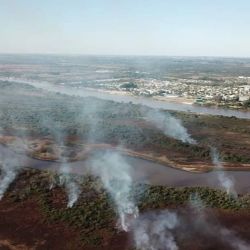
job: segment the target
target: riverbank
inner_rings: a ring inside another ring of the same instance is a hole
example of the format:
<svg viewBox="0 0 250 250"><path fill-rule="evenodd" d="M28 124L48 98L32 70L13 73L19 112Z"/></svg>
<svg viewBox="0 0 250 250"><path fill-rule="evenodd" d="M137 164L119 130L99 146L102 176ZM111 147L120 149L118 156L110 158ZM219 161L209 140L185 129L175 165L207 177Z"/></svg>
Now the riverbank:
<svg viewBox="0 0 250 250"><path fill-rule="evenodd" d="M109 151L117 152L126 157L131 157L140 159L148 161L159 164L163 166L170 167L175 169L189 172L194 173L205 173L213 171L250 171L250 164L222 162L223 168L219 169L210 162L199 161L185 162L180 163L176 161L172 160L165 154L165 155L151 151L137 151L120 147L113 145L104 143L100 144L79 144L71 148L65 147L61 147L57 145L52 141L48 139L41 140L37 139L33 140L22 140L19 138L12 136L0 136L0 143L8 147L17 153L25 154L30 157L37 160L55 162L63 162L62 159L67 159L68 162L77 162L84 161L88 159L93 155L98 152ZM71 154L68 151L75 152Z"/></svg>
<svg viewBox="0 0 250 250"><path fill-rule="evenodd" d="M169 107L165 108L171 110L194 112L194 113L215 115L229 116L227 117L234 116L238 118L250 119L250 108L245 108L238 106L230 106L219 104L213 103L205 104L200 104L196 103L196 99L192 98L172 96L152 96L146 97L142 96L134 95L127 91L117 90L98 89L94 88L84 87L82 88L78 88L79 91L85 91L85 94L91 96L95 96L99 98L110 98L109 95L114 96L120 96L124 102L126 97L130 100L128 101L137 103L136 99L140 99L143 104L150 106L148 107L153 107L152 104L155 100L155 107L164 108L164 104ZM58 90L63 91L63 89L68 87L64 86ZM119 101L119 99L115 99L115 101ZM145 104L145 100L147 100L147 104Z"/></svg>
<svg viewBox="0 0 250 250"><path fill-rule="evenodd" d="M42 91L55 93L73 97L95 97L100 99L114 101L120 103L130 103L144 105L153 108L169 110L178 111L188 112L192 112L196 114L213 115L217 116L234 117L242 119L250 119L250 112L248 112L237 110L232 110L215 107L206 107L202 106L190 105L190 102L186 103L186 100L179 101L156 100L152 98L148 97L135 96L123 91L118 91L112 92L104 90L89 88L76 88L69 86L63 85L51 84L47 82L31 81L19 79L10 78L1 78L0 81L16 84L23 85L31 86L35 88L39 91L43 90Z"/></svg>
<svg viewBox="0 0 250 250"><path fill-rule="evenodd" d="M147 160L137 157L130 156L126 153L126 157L124 154L124 161L128 163L131 167L131 172L130 172L133 182L145 184L146 183L155 186L182 187L209 187L219 189L224 189L219 180L219 171L201 172L193 172L172 167L168 165L163 165L153 161ZM61 171L62 162L57 160L53 161L48 159L42 160L28 156L20 151L16 153L8 147L0 145L0 152L1 160L4 161L10 159L14 160L14 162L18 163L18 167L19 171L27 166L32 169L47 170L57 173ZM250 190L249 180L250 176L250 171L233 171L227 171L226 176L234 181L234 187L237 192L243 194L248 193ZM78 176L84 176L92 171L89 167L89 162L85 160L79 161L68 161L67 164L70 170L70 173L75 174ZM98 150L98 156L103 151Z"/></svg>

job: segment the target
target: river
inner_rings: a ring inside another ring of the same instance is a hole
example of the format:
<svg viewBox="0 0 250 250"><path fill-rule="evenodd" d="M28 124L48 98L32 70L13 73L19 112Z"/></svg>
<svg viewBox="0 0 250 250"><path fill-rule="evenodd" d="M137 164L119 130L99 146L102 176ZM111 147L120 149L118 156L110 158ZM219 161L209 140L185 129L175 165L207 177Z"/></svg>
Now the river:
<svg viewBox="0 0 250 250"><path fill-rule="evenodd" d="M134 181L140 183L147 183L153 185L157 185L175 187L192 187L199 186L215 188L222 188L218 180L218 172L216 171L211 172L207 173L193 173L168 167L149 161L137 158L131 157L125 157L125 160L130 164L131 168L131 175ZM59 171L60 167L60 163L56 162L39 160L31 158L22 154L18 154L14 152L10 149L1 145L0 146L0 161L7 158L15 159L19 166L33 168L43 170L47 169L55 171ZM225 174L232 179L235 185L235 189L238 193L242 193L242 194L250 192L250 171L226 171ZM70 168L72 169L72 173L80 174L84 174L88 173L86 162L82 161L68 163Z"/></svg>
<svg viewBox="0 0 250 250"><path fill-rule="evenodd" d="M112 94L108 92L98 90L83 88L75 88L70 86L64 85L57 85L46 82L33 81L11 78L0 78L0 80L5 81L28 84L34 87L49 91L60 93L72 96L88 97L89 96L107 100L111 100L117 102L131 103L144 105L153 108L163 109L170 110L178 111L191 112L201 114L215 115L219 115L229 117L234 116L238 118L245 119L250 119L250 112L246 112L238 110L232 110L220 108L210 107L205 107L187 104L179 103L172 103L172 102L156 100L151 98L133 96L118 94Z"/></svg>

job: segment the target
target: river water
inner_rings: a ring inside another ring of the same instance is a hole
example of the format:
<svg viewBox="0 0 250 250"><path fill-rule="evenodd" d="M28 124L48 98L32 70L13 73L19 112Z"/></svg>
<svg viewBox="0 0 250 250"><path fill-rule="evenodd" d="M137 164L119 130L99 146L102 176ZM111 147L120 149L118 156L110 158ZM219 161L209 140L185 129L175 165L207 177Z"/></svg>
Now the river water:
<svg viewBox="0 0 250 250"><path fill-rule="evenodd" d="M164 101L155 100L151 98L122 95L112 94L110 93L92 90L83 88L77 89L69 87L53 87L54 91L69 95L79 96L84 97L89 97L87 96L95 97L106 100L111 100L116 102L120 102L138 104L144 105L153 108L171 110L178 111L191 112L200 114L219 115L229 117L234 116L238 118L246 119L250 119L250 112L246 112L237 110L231 110L219 108L213 108L191 105L189 104L175 103Z"/></svg>
<svg viewBox="0 0 250 250"><path fill-rule="evenodd" d="M43 90L55 92L73 96L88 97L88 96L92 97L96 97L101 99L110 100L118 102L130 103L145 105L152 108L164 109L168 110L183 111L187 112L188 111L200 114L219 115L229 117L234 116L238 118L246 119L250 119L250 112L246 112L237 110L232 110L219 108L198 106L187 104L167 102L168 101L161 101L150 98L142 97L131 96L118 94L112 94L107 92L95 90L84 88L75 88L70 86L64 85L59 85L51 84L47 82L31 81L19 79L11 78L10 79L6 78L0 78L0 80L19 83L23 83L31 85L34 87L43 89Z"/></svg>
<svg viewBox="0 0 250 250"><path fill-rule="evenodd" d="M138 158L126 157L126 159L132 167L132 176L134 181L152 184L153 185L164 185L176 187L187 186L206 186L216 188L220 188L220 184L218 180L218 172L202 173L191 173L165 166ZM177 104L154 100L149 98L118 95L114 95L82 88L83 89L77 89L65 86L57 86L47 83L19 81L20 82L29 84L37 88L41 88L48 91L57 92L73 96L80 96L85 97L89 96L126 103L131 102L135 104L140 104L155 108L159 108L182 111L188 111L205 114L229 116L234 116L239 118L250 119L250 112L234 111L221 109L200 107L184 104ZM43 161L30 158L13 152L9 149L0 145L0 160L3 158L10 157L17 160L19 165L40 169L49 169L57 171L60 167L60 163L55 162ZM225 173L234 181L236 191L240 193L245 193L250 191L250 171L229 171ZM69 163L73 172L80 174L86 173L86 162L75 162Z"/></svg>
<svg viewBox="0 0 250 250"><path fill-rule="evenodd" d="M218 180L218 172L216 171L211 172L207 173L192 173L181 170L176 169L145 160L137 158L129 157L124 158L131 166L131 176L135 182L143 183L147 183L153 185L158 185L174 187L188 187L203 186L214 188L222 188ZM15 153L10 149L1 145L0 146L0 161L7 158L16 159L19 165L23 167L29 167L43 170L47 169L55 171L59 171L60 167L60 163L56 162L45 161L34 159L24 155ZM226 171L225 174L233 180L235 184L235 188L238 193L245 193L250 192L250 171ZM70 168L72 169L72 173L81 174L87 174L88 172L86 162L82 161L68 163Z"/></svg>

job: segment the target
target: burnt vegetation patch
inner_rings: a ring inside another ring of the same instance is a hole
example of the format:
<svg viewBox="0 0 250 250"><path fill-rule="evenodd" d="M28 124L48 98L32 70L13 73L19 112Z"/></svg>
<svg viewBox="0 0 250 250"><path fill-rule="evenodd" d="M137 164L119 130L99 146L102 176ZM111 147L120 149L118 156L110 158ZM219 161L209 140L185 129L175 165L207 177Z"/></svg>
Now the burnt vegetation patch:
<svg viewBox="0 0 250 250"><path fill-rule="evenodd" d="M11 184L0 205L0 218L4 215L3 205L7 203L9 209L15 211L20 205L29 202L35 203L40 214L40 220L46 225L64 225L70 228L75 232L78 232L78 244L87 247L98 249L98 247L111 247L108 249L113 249L110 244L121 237L128 242L128 236L118 230L117 223L117 215L114 209L115 205L112 199L104 189L99 179L88 176L81 177L81 194L76 204L71 208L67 208L67 196L63 187L58 184L58 178L57 174L46 171L42 171L30 169L25 169L20 173L15 182ZM202 203L203 209L217 211L223 223L229 223L229 219L227 215L230 214L249 216L250 212L250 195L245 195L236 197L229 195L222 191L203 187L194 187L178 188L155 186L150 186L142 184L135 184L133 187L133 192L138 203L139 209L142 214L153 210L176 209L181 211L186 220L188 220L187 211L191 214L190 205L194 196L199 198ZM178 237L177 232L177 239L185 249L187 242ZM53 188L50 183L54 183ZM247 236L246 231L243 236ZM205 248L196 248L200 250ZM243 223L241 219L239 223ZM195 228L191 229L195 232Z"/></svg>

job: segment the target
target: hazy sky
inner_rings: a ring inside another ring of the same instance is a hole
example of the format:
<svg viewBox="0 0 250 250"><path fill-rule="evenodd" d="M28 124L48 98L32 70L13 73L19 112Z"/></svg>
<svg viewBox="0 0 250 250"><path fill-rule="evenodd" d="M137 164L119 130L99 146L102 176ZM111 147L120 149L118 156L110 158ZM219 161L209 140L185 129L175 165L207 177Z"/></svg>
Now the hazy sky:
<svg viewBox="0 0 250 250"><path fill-rule="evenodd" d="M250 57L250 0L0 0L0 52L9 53L77 53L83 54L154 55L231 56L243 56Z"/></svg>

